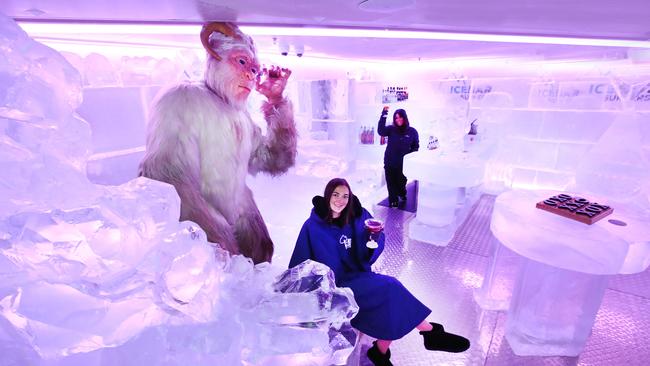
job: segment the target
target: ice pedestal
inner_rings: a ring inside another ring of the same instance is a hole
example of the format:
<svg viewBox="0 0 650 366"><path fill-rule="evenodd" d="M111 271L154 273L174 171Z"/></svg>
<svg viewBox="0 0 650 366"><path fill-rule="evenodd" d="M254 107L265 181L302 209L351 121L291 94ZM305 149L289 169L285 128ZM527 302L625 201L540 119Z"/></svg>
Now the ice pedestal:
<svg viewBox="0 0 650 366"><path fill-rule="evenodd" d="M506 338L514 353L521 356L576 356L580 354L589 336L606 288L609 275L595 275L558 268L530 260L525 260L514 289L506 323Z"/></svg>
<svg viewBox="0 0 650 366"><path fill-rule="evenodd" d="M476 293L479 304L495 305L502 309L508 293L498 292L499 276L510 271L515 274L515 286L508 310L506 329L506 338L516 355L557 356L577 356L581 351L588 338L605 291L609 275L644 271L650 262L650 228L643 218L629 214L629 208L623 204L613 205L602 197L586 196L588 200L612 206L615 210L612 214L591 225L586 224L535 208L535 203L563 192L551 191L526 191L514 190L499 195L495 201L491 224L492 234L505 248L495 247L484 280L483 287ZM520 256L519 264L508 261L509 250ZM614 225L613 220L625 222L625 226Z"/></svg>
<svg viewBox="0 0 650 366"><path fill-rule="evenodd" d="M448 187L426 182L418 181L418 201L416 218L411 221L409 225L409 237L416 240L442 246L446 245L453 236L458 225L456 221L459 211L464 205L465 198L464 189L457 187Z"/></svg>
<svg viewBox="0 0 650 366"><path fill-rule="evenodd" d="M495 238L491 236L491 248L488 265L482 286L474 291L474 299L481 308L487 310L507 310L510 304L511 298L520 267L523 260L521 256L504 246Z"/></svg>
<svg viewBox="0 0 650 366"><path fill-rule="evenodd" d="M438 150L423 150L404 156L404 174L410 179L418 180L418 200L416 217L409 224L409 238L436 245L445 246L452 238L457 228L468 214L469 210L480 194L478 187L482 184L485 162L474 155L466 153L442 153Z"/></svg>

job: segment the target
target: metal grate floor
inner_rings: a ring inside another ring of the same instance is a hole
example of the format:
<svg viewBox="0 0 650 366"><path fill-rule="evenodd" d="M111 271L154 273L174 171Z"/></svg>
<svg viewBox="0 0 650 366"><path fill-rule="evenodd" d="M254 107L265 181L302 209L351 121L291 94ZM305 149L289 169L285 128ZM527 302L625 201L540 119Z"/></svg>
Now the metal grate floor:
<svg viewBox="0 0 650 366"><path fill-rule="evenodd" d="M490 195L483 195L477 202L449 244L443 248L408 239L408 223L416 214L379 206L374 206L374 212L377 217L385 220L387 240L385 252L376 265L376 271L396 277L424 303L433 310L428 320L442 323L447 330L468 337L473 344L469 350L460 354L428 351L424 349L421 337L416 330L391 345L392 363L397 366L442 365L524 365L528 366L545 365L599 365L608 366L623 365L630 366L650 364L650 315L650 283L650 270L639 274L612 276L589 340L583 352L577 357L523 357L514 355L504 336L505 326L505 312L482 310L473 299L473 290L481 286L488 258L492 236L489 225L495 197ZM362 342L360 362L362 366L372 365L365 355L373 340L366 337Z"/></svg>

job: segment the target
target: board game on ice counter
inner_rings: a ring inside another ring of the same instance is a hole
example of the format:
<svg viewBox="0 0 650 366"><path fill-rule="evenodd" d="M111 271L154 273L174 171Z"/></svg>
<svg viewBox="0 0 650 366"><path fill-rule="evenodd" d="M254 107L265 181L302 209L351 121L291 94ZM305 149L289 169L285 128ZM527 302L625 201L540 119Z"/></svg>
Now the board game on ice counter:
<svg viewBox="0 0 650 366"><path fill-rule="evenodd" d="M571 196L566 194L558 194L537 203L536 207L543 210L565 217L590 225L611 214L613 210L611 207L593 202L591 202L584 198Z"/></svg>

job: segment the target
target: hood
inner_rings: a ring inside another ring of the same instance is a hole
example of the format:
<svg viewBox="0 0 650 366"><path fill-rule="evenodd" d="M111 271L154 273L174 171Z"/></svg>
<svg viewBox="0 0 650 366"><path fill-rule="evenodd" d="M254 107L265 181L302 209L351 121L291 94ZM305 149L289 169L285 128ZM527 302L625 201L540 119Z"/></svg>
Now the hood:
<svg viewBox="0 0 650 366"><path fill-rule="evenodd" d="M329 206L324 197L322 196L313 196L312 202L314 207L314 211L318 217L324 220L329 212ZM356 196L352 194L352 207L354 210L354 217L356 218L361 217L362 211L362 207L360 202Z"/></svg>

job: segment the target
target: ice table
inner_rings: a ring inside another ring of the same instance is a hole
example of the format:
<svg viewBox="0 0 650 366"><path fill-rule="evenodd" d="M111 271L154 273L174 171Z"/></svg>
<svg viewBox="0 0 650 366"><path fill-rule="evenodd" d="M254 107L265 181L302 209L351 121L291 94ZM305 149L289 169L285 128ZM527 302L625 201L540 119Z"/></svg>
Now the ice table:
<svg viewBox="0 0 650 366"><path fill-rule="evenodd" d="M404 174L411 180L418 179L418 197L416 217L409 224L409 237L416 240L442 246L446 245L452 238L458 226L463 221L472 205L478 197L478 188L483 180L485 161L474 154L461 152L453 153L445 153L438 150L422 150L404 156Z"/></svg>
<svg viewBox="0 0 650 366"><path fill-rule="evenodd" d="M496 267L504 264L503 254L512 251L521 257L508 310L506 325L506 338L515 354L523 356L529 355L544 356L576 356L581 352L589 336L604 294L609 275L634 273L644 271L650 262L650 229L647 223L648 218L624 205L591 196L582 196L590 201L608 205L615 209L612 214L591 225L586 224L536 208L535 203L563 192L576 197L581 195L569 192L512 190L496 197L490 228L496 239L506 248L495 249L483 283L490 285L497 283L491 277L504 271ZM625 223L625 227L613 224L614 220ZM490 289L481 288L486 293L491 293Z"/></svg>

